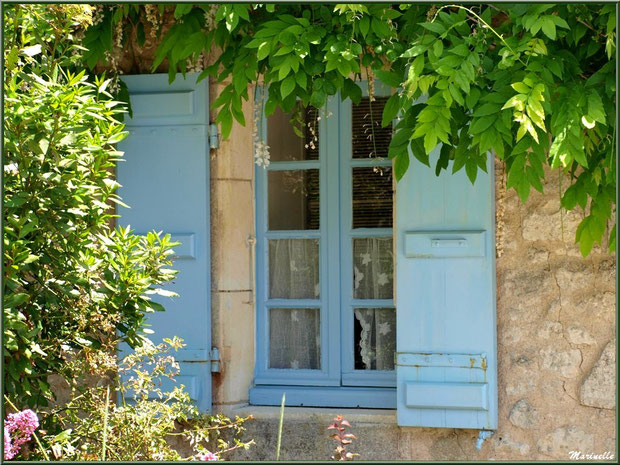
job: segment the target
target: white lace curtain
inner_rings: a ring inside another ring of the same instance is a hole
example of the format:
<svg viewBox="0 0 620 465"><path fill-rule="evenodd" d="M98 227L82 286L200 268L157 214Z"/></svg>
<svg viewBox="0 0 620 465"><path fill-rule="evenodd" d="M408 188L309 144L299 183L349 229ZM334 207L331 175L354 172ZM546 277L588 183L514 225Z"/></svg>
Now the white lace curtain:
<svg viewBox="0 0 620 465"><path fill-rule="evenodd" d="M320 369L320 309L296 308L271 308L270 313L270 368L305 369Z"/></svg>
<svg viewBox="0 0 620 465"><path fill-rule="evenodd" d="M320 312L318 308L271 308L270 313L270 368L305 369L320 369ZM317 239L280 239L269 241L269 297L284 299L318 299L320 295L319 268L319 244Z"/></svg>
<svg viewBox="0 0 620 465"><path fill-rule="evenodd" d="M394 370L395 338L395 310L386 308L357 308L354 313L356 319L361 326L361 331L356 349L361 357L362 363L362 367L356 367L367 370Z"/></svg>
<svg viewBox="0 0 620 465"><path fill-rule="evenodd" d="M359 299L393 299L393 261L392 238L362 238L354 240L354 298Z"/></svg>
<svg viewBox="0 0 620 465"><path fill-rule="evenodd" d="M269 298L296 299L318 299L320 295L319 272L319 244L317 239L280 239L269 241Z"/></svg>

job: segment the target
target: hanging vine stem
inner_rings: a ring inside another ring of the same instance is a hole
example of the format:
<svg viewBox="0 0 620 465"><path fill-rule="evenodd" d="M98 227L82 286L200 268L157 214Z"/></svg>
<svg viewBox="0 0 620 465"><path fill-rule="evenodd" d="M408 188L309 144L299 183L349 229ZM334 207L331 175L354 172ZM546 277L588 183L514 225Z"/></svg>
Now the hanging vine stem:
<svg viewBox="0 0 620 465"><path fill-rule="evenodd" d="M431 22L434 22L440 12L445 9L450 8L456 8L464 10L472 15L494 34L498 37L503 44L517 57L517 60L525 66L527 66L527 64L521 60L519 56L509 44L505 40L501 34L500 34L490 25L476 13L472 10L468 8L461 5L449 4L451 5L445 5L438 9L435 13L433 17Z"/></svg>
<svg viewBox="0 0 620 465"><path fill-rule="evenodd" d="M373 153L376 158L377 153L375 133L373 113L372 108L372 102L375 101L374 92L374 75L372 74L372 70L366 67L366 71L368 84L369 104L369 113L371 125L371 135L373 147Z"/></svg>
<svg viewBox="0 0 620 465"><path fill-rule="evenodd" d="M562 187L563 169L559 169L558 186L559 190L560 208L560 215L561 237L563 243L564 241L564 232L563 211L564 209L561 202L562 196Z"/></svg>
<svg viewBox="0 0 620 465"><path fill-rule="evenodd" d="M506 183L506 166L503 160L501 162L501 177L498 189L496 207L496 255L499 259L503 254L503 246L505 222L504 223L505 207Z"/></svg>

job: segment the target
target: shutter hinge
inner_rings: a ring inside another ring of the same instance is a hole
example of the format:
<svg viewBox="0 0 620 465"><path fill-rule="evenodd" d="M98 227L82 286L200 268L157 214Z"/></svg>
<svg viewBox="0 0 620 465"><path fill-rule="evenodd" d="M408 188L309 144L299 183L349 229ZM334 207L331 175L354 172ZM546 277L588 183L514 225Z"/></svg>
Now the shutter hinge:
<svg viewBox="0 0 620 465"><path fill-rule="evenodd" d="M210 352L210 371L213 373L219 373L220 371L220 355L219 350L217 347L213 347Z"/></svg>
<svg viewBox="0 0 620 465"><path fill-rule="evenodd" d="M218 127L216 123L211 123L209 126L209 145L210 149L215 149L219 148L219 136Z"/></svg>

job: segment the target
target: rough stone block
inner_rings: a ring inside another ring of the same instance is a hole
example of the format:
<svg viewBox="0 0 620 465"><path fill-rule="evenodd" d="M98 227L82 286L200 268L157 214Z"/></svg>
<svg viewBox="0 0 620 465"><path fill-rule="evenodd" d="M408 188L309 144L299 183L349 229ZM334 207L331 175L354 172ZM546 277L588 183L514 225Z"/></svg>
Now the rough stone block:
<svg viewBox="0 0 620 465"><path fill-rule="evenodd" d="M597 361L589 375L585 378L580 388L579 395L581 404L592 407L608 409L615 409L615 394L616 390L615 381L616 372L615 367L615 359L616 345L613 338L605 347L598 361Z"/></svg>
<svg viewBox="0 0 620 465"><path fill-rule="evenodd" d="M530 429L536 424L537 418L537 412L529 403L526 399L522 399L515 403L509 415L509 419L512 424L523 429Z"/></svg>
<svg viewBox="0 0 620 465"><path fill-rule="evenodd" d="M576 345L592 345L596 343L595 339L584 329L574 326L570 326L566 332L566 336L569 342Z"/></svg>
<svg viewBox="0 0 620 465"><path fill-rule="evenodd" d="M552 371L566 378L575 378L579 373L579 369L582 359L581 350L575 349L564 351L559 351L553 348L547 348L540 351L541 359L541 368Z"/></svg>
<svg viewBox="0 0 620 465"><path fill-rule="evenodd" d="M558 459L569 459L569 453L572 451L581 451L585 453L592 453L594 448L594 435L589 433L574 425L569 426L564 426L556 429L538 441L537 445L540 452Z"/></svg>

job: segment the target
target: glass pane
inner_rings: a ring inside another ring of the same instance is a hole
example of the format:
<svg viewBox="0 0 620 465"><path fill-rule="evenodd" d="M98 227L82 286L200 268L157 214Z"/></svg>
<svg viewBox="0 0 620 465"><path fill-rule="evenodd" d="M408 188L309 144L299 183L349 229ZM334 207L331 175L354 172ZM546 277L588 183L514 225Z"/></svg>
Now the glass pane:
<svg viewBox="0 0 620 465"><path fill-rule="evenodd" d="M298 230L319 229L319 218L320 214L319 201L319 170L315 169L304 170L268 171L268 218L270 230Z"/></svg>
<svg viewBox="0 0 620 465"><path fill-rule="evenodd" d="M392 169L389 167L365 167L361 168L353 168L352 181L353 197L353 228L391 228L393 223L393 200Z"/></svg>
<svg viewBox="0 0 620 465"><path fill-rule="evenodd" d="M396 335L396 320L394 308L355 308L354 313L354 337L355 369L362 370L394 370L394 359Z"/></svg>
<svg viewBox="0 0 620 465"><path fill-rule="evenodd" d="M320 310L315 308L271 308L269 314L270 336L270 344L269 367L285 369L320 369Z"/></svg>
<svg viewBox="0 0 620 465"><path fill-rule="evenodd" d="M353 242L354 288L353 296L357 299L393 299L393 253L392 238L355 238Z"/></svg>
<svg viewBox="0 0 620 465"><path fill-rule="evenodd" d="M387 157L389 144L392 136L392 126L391 122L386 128L381 127L381 123L384 106L389 97L375 97L375 100L371 103L369 97L363 97L359 104L352 104L352 158Z"/></svg>
<svg viewBox="0 0 620 465"><path fill-rule="evenodd" d="M319 239L278 239L269 241L269 298L295 299L318 299L320 295L319 272Z"/></svg>
<svg viewBox="0 0 620 465"><path fill-rule="evenodd" d="M267 144L270 149L270 162L309 160L319 160L319 147L318 112L316 108L310 107L295 115L295 120L291 122L294 113L285 113L277 106L275 112L268 117L267 128Z"/></svg>

